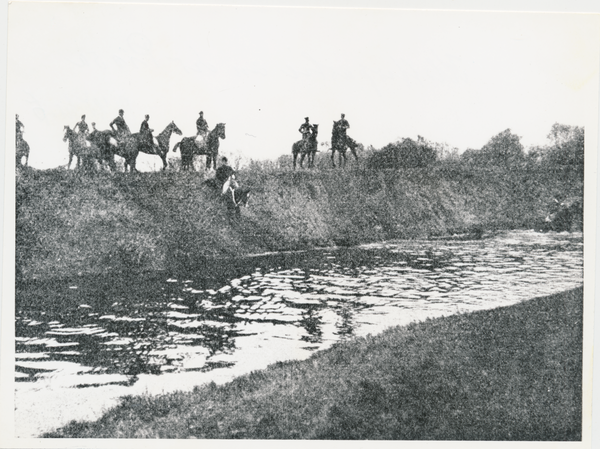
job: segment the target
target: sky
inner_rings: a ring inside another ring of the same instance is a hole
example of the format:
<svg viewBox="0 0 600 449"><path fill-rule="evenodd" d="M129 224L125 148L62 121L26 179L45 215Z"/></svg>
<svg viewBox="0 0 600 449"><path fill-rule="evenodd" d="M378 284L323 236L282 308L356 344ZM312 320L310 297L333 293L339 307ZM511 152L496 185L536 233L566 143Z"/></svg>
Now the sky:
<svg viewBox="0 0 600 449"><path fill-rule="evenodd" d="M54 3L11 3L8 11L7 122L17 113L25 126L24 137L31 147L30 166L49 169L68 163L67 144L62 141L64 124L73 127L83 114L100 129L107 129L122 107L129 127L136 132L147 113L156 135L173 120L186 136L194 135L197 116L202 110L211 130L218 122L226 123L226 137L219 148L223 154L257 160L272 159L291 152L291 145L302 136L297 130L306 117L320 125L319 142L330 141L332 124L344 112L350 124L349 135L362 144L377 148L406 137L420 136L464 150L481 148L490 138L508 128L521 137L524 146L544 145L553 122L582 127L589 123L589 103L597 98L599 62L600 16L591 14L483 12L348 8L316 8L132 4ZM158 157L141 155L138 166L143 170L156 170L163 166ZM6 132L15 133L11 123Z"/></svg>

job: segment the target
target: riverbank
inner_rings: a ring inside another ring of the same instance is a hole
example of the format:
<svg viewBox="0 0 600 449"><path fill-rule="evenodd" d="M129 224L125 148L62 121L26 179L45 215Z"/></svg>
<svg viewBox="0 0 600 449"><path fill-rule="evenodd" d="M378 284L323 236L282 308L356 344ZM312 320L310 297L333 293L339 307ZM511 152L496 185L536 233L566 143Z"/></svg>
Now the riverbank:
<svg viewBox="0 0 600 449"><path fill-rule="evenodd" d="M307 360L277 363L262 371L253 372L222 386L211 384L189 392L156 396L129 397L95 423L74 423L44 436L78 438L179 438L460 440L577 441L581 439L583 289L578 289L524 302L513 306L435 319L390 329L374 337L358 338L315 354Z"/></svg>
<svg viewBox="0 0 600 449"><path fill-rule="evenodd" d="M295 171L254 164L239 173L241 182L252 190L250 206L243 210L240 218L232 220L203 182L213 174L176 172L128 174L120 173L99 173L87 175L65 170L24 170L18 174L16 190L17 215L16 256L17 276L23 280L61 278L86 275L162 270L177 272L202 269L213 257L229 257L274 251L286 251L338 245L350 245L394 239L429 238L466 233L474 236L500 229L535 229L546 215L553 198L571 196L582 197L583 185L577 174L544 171L538 168L516 167L509 171L441 165L425 169L369 170L361 167L343 170L322 169Z"/></svg>

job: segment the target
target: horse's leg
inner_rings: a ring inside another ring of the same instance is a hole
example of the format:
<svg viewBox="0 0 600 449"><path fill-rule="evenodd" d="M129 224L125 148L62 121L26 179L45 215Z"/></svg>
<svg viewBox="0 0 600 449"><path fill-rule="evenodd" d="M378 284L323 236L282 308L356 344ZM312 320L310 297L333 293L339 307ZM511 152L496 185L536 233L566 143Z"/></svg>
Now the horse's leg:
<svg viewBox="0 0 600 449"><path fill-rule="evenodd" d="M334 158L335 154L335 150L333 148L332 151L331 158L332 166L335 168L336 167Z"/></svg>
<svg viewBox="0 0 600 449"><path fill-rule="evenodd" d="M293 153L293 167L294 171L296 169L297 159L297 153Z"/></svg>

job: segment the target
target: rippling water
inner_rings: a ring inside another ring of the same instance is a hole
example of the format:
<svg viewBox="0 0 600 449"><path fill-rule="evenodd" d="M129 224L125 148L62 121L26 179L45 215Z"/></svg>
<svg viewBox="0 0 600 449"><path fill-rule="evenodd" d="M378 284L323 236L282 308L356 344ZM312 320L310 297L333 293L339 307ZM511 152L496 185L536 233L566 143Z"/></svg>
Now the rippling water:
<svg viewBox="0 0 600 449"><path fill-rule="evenodd" d="M303 358L338 341L381 331L387 327L440 316L502 306L580 286L583 281L583 234L514 232L478 241L407 241L368 245L350 249L326 250L246 258L233 269L230 262L216 262L204 272L178 279L156 274L127 279L84 279L64 285L37 285L17 292L16 312L16 405L18 428L24 436L64 424L70 419L96 419L104 406L114 405L118 397L125 394L156 393L189 388L212 380L220 382L280 360Z"/></svg>

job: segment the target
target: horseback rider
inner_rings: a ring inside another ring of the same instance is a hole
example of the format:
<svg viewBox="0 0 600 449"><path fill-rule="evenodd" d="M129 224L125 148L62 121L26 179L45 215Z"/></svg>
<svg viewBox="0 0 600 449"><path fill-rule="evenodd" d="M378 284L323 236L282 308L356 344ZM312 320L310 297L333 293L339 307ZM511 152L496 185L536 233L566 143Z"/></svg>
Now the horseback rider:
<svg viewBox="0 0 600 449"><path fill-rule="evenodd" d="M19 120L19 116L20 115L16 114L16 142L17 144L24 138L22 137L23 133L24 124Z"/></svg>
<svg viewBox="0 0 600 449"><path fill-rule="evenodd" d="M336 123L337 128L340 133L345 136L346 135L346 131L350 126L348 122L345 118L345 114L341 113L341 119L338 121Z"/></svg>
<svg viewBox="0 0 600 449"><path fill-rule="evenodd" d="M239 185L235 178L235 172L232 167L228 163L228 159L225 157L221 157L221 165L217 169L215 175L216 180L220 183L221 191L222 195L227 194L230 188L233 191L239 187Z"/></svg>
<svg viewBox="0 0 600 449"><path fill-rule="evenodd" d="M77 123L76 124L73 129L74 132L78 132L80 134L85 137L88 134L89 130L87 123L85 121L86 116L85 114L81 116L81 121Z"/></svg>
<svg viewBox="0 0 600 449"><path fill-rule="evenodd" d="M302 141L307 142L310 136L312 131L312 127L309 122L309 117L305 117L305 122L300 126L299 131L302 135Z"/></svg>
<svg viewBox="0 0 600 449"><path fill-rule="evenodd" d="M207 134L209 130L207 122L204 118L203 113L204 112L200 110L199 117L196 122L197 133L196 136L197 137L201 135L205 139Z"/></svg>
<svg viewBox="0 0 600 449"><path fill-rule="evenodd" d="M220 189L220 198L226 202L228 210L240 216L240 206L247 206L250 193L250 190L239 185L236 179L235 172L231 166L229 166L228 161L226 157L221 157L221 164L216 171L214 180L209 180L208 185L212 185L213 188Z"/></svg>
<svg viewBox="0 0 600 449"><path fill-rule="evenodd" d="M145 119L141 124L139 133L140 137L140 142L145 146L151 149L153 145L153 137L152 135L153 129L150 128L148 122L150 116L146 114Z"/></svg>
<svg viewBox="0 0 600 449"><path fill-rule="evenodd" d="M131 134L130 130L125 121L123 117L124 113L123 109L119 109L119 114L109 125L117 138L121 140L127 136ZM115 131L115 124L117 128Z"/></svg>

